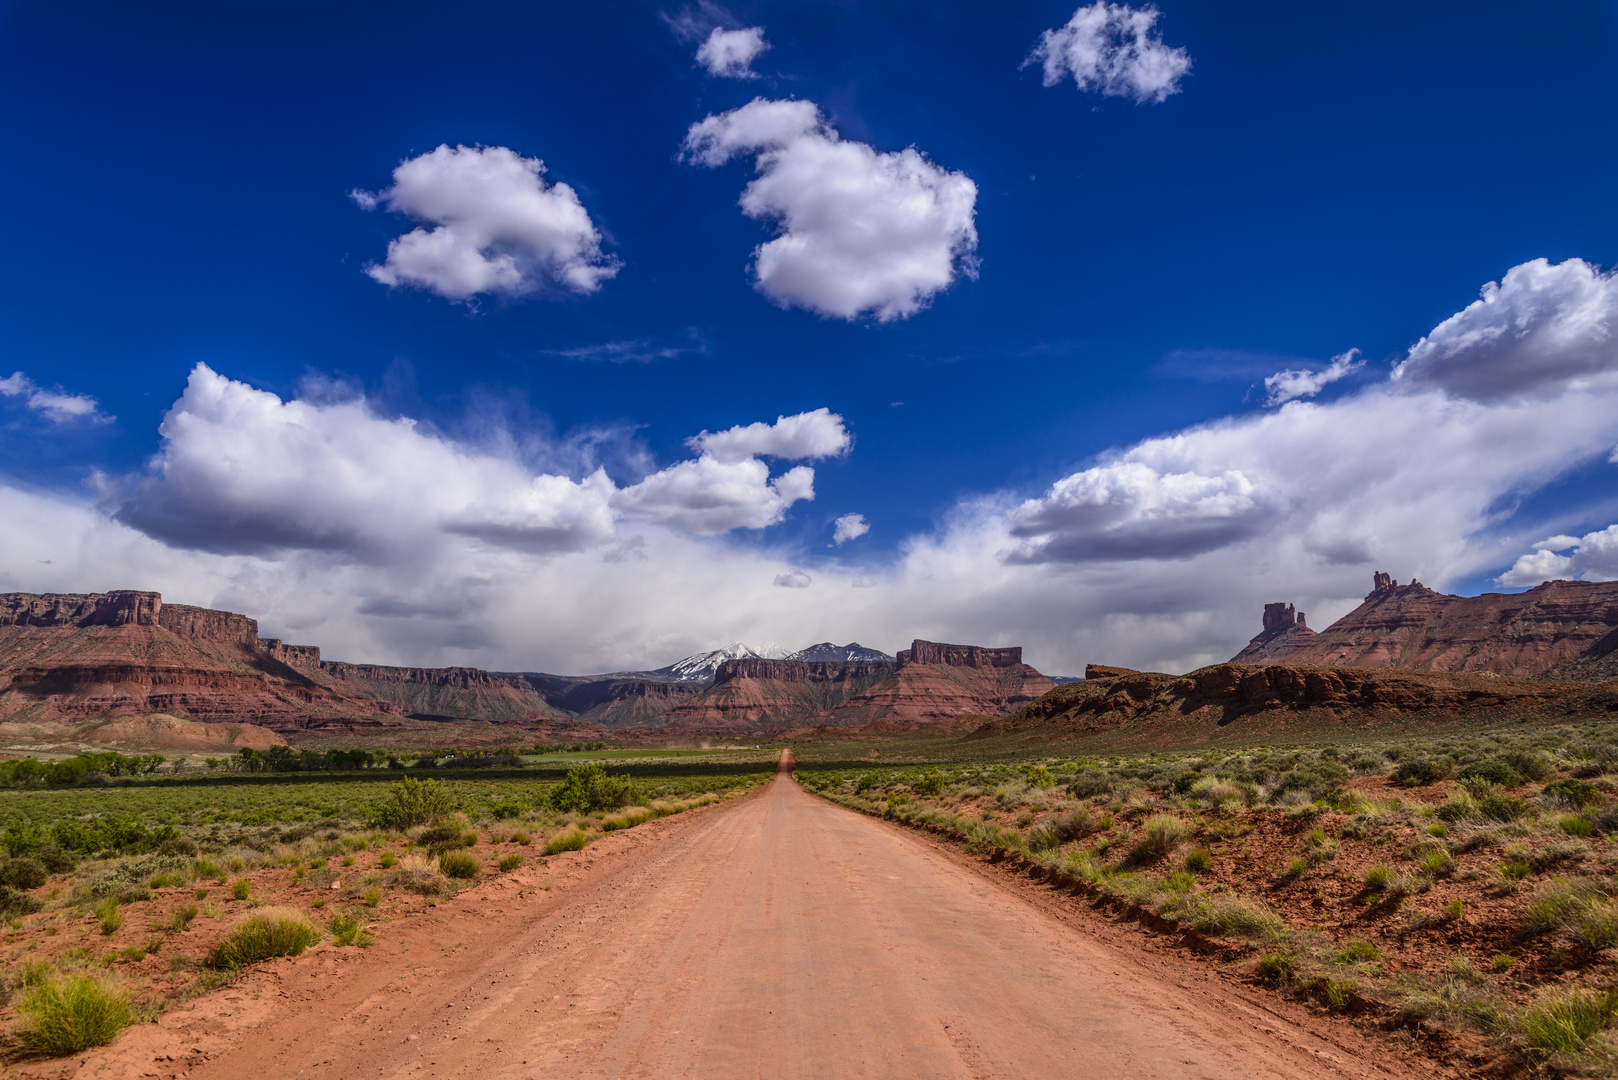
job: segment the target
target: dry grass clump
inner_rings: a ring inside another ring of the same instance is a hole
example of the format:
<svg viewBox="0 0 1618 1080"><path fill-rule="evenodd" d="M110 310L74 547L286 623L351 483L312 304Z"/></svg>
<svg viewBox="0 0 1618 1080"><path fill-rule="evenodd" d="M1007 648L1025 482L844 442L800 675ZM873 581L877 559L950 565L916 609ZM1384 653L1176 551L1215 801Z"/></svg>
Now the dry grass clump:
<svg viewBox="0 0 1618 1080"><path fill-rule="evenodd" d="M1163 857L1170 854L1185 841L1190 834L1190 828L1184 820L1172 814L1156 814L1147 819L1144 826L1144 838L1141 842L1140 849L1144 854L1154 857Z"/></svg>
<svg viewBox="0 0 1618 1080"><path fill-rule="evenodd" d="M464 850L450 850L442 853L439 857L439 870L447 877L457 879L473 879L481 873L482 863L477 857Z"/></svg>
<svg viewBox="0 0 1618 1080"><path fill-rule="evenodd" d="M275 956L295 956L322 939L322 932L301 912L291 908L267 907L258 910L238 921L210 956L213 966L221 968L240 968Z"/></svg>
<svg viewBox="0 0 1618 1080"><path fill-rule="evenodd" d="M87 973L62 973L38 981L26 990L16 1009L21 1021L17 1031L18 1037L31 1048L52 1056L63 1056L108 1043L134 1021L134 1013L128 992L111 977Z"/></svg>
<svg viewBox="0 0 1618 1080"><path fill-rule="evenodd" d="M545 854L553 855L566 851L573 851L582 850L589 842L588 834L575 825L558 833L550 838L545 845Z"/></svg>

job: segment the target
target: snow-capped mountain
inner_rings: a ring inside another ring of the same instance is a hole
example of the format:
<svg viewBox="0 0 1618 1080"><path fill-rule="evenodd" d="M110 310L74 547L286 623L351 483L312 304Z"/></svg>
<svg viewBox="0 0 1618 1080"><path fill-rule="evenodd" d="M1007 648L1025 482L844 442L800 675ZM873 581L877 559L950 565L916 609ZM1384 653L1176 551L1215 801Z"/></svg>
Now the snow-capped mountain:
<svg viewBox="0 0 1618 1080"><path fill-rule="evenodd" d="M767 659L785 659L789 656L784 649L774 643L767 643L757 646L740 643L734 643L721 649L691 656L651 673L656 676L669 681L690 682L711 682L720 664L726 660L752 658Z"/></svg>
<svg viewBox="0 0 1618 1080"><path fill-rule="evenodd" d="M789 654L784 658L790 660L816 662L843 662L860 661L893 662L895 657L877 650L864 647L855 642L840 646L827 642L823 642Z"/></svg>

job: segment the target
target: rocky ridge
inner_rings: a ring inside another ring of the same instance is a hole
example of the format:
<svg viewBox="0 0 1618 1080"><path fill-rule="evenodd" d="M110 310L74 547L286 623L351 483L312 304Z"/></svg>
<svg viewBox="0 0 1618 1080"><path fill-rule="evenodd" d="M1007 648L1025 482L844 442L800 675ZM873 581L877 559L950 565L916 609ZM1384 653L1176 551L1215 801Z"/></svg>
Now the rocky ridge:
<svg viewBox="0 0 1618 1080"><path fill-rule="evenodd" d="M1402 586L1385 573L1375 574L1373 590L1359 607L1318 634L1284 627L1271 631L1271 611L1284 605L1266 606L1265 630L1232 661L1359 667L1384 667L1443 672L1489 672L1517 677L1590 680L1618 675L1618 582L1549 581L1519 594L1488 593L1473 597L1440 594L1413 580Z"/></svg>
<svg viewBox="0 0 1618 1080"><path fill-rule="evenodd" d="M1406 730L1413 724L1434 725L1463 720L1470 722L1575 720L1618 713L1618 686L1556 682L1506 677L1486 672L1465 673L1282 664L1251 665L1228 663L1207 667L1182 676L1117 669L1057 688L1012 714L981 725L971 738L1018 735L1050 739L1107 736L1183 742L1233 735L1243 738L1299 737L1347 728Z"/></svg>

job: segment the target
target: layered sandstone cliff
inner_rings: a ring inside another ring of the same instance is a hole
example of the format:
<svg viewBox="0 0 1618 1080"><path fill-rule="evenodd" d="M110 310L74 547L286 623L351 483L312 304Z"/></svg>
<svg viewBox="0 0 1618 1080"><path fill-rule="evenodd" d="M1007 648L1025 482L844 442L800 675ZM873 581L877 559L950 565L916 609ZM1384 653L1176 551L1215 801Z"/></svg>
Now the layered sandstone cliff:
<svg viewBox="0 0 1618 1080"><path fill-rule="evenodd" d="M1291 603L1272 603L1264 605L1263 628L1231 662L1236 663L1265 663L1274 662L1309 644L1317 635L1307 627L1304 614L1296 611Z"/></svg>
<svg viewBox="0 0 1618 1080"><path fill-rule="evenodd" d="M238 720L286 731L329 725L374 724L399 715L400 711L319 674L292 667L259 647L256 620L234 613L163 602L158 593L128 590L97 594L0 594L0 718L15 722L70 721L161 713L197 720Z"/></svg>
<svg viewBox="0 0 1618 1080"><path fill-rule="evenodd" d="M1021 648L988 648L930 642L917 639L909 650L898 652L898 666L887 678L833 710L828 722L831 726L857 728L879 725L890 728L929 725L962 717L992 717L1007 713L1051 690L1057 684L1021 661Z"/></svg>
<svg viewBox="0 0 1618 1080"><path fill-rule="evenodd" d="M1618 582L1549 581L1519 594L1488 594L1466 597L1437 593L1415 581L1402 586L1380 571L1374 578L1375 587L1359 607L1318 634L1275 637L1256 648L1264 634L1237 656L1236 662L1276 663L1363 667L1388 667L1427 671L1486 672L1530 678L1609 678L1618 673L1606 659L1618 645Z"/></svg>
<svg viewBox="0 0 1618 1080"><path fill-rule="evenodd" d="M318 668L327 675L379 701L394 705L412 718L436 720L477 720L495 722L533 722L565 718L566 714L553 707L520 676L499 675L469 667L422 668L321 661Z"/></svg>

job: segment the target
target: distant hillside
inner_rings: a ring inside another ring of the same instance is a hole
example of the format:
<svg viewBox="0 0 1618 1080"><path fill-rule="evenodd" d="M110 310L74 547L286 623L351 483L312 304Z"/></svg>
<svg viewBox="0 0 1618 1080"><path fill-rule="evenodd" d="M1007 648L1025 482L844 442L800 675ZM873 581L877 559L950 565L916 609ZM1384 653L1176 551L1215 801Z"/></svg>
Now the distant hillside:
<svg viewBox="0 0 1618 1080"><path fill-rule="evenodd" d="M1348 667L1314 667L1291 664L1245 665L1226 663L1179 676L1141 672L1115 673L1061 686L1014 713L980 726L971 738L1017 735L1054 739L1104 736L1189 745L1213 739L1299 737L1341 732L1345 728L1396 730L1449 722L1560 721L1607 717L1618 711L1618 686L1511 678L1487 673L1447 673Z"/></svg>

